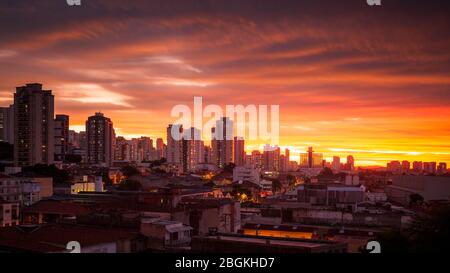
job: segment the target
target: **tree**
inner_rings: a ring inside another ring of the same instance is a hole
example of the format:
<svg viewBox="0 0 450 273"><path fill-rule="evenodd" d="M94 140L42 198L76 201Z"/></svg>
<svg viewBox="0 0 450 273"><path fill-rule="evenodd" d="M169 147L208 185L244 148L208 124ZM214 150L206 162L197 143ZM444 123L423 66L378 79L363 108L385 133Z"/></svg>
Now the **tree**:
<svg viewBox="0 0 450 273"><path fill-rule="evenodd" d="M224 169L225 172L229 172L232 173L236 165L233 163L229 163L225 165L223 169Z"/></svg>
<svg viewBox="0 0 450 273"><path fill-rule="evenodd" d="M128 165L121 168L121 171L124 176L128 178L133 176L135 175L139 175L140 173L140 172L136 167L129 165Z"/></svg>
<svg viewBox="0 0 450 273"><path fill-rule="evenodd" d="M162 165L167 162L167 159L166 158L162 158L158 160L147 161L149 160L143 161L143 163L150 163L150 168L157 167L161 166Z"/></svg>
<svg viewBox="0 0 450 273"><path fill-rule="evenodd" d="M272 182L272 191L273 193L277 192L281 190L282 186L281 182L277 179L274 179Z"/></svg>
<svg viewBox="0 0 450 273"><path fill-rule="evenodd" d="M419 194L415 193L416 194L411 194L409 197L409 202L410 206L417 205L419 205L423 203L424 202L424 198Z"/></svg>
<svg viewBox="0 0 450 273"><path fill-rule="evenodd" d="M127 179L127 180L122 181L118 186L117 189L120 191L138 191L142 189L142 184L139 182L140 181Z"/></svg>
<svg viewBox="0 0 450 273"><path fill-rule="evenodd" d="M154 168L150 171L154 174L160 174L160 175L168 173L163 169L159 168Z"/></svg>
<svg viewBox="0 0 450 273"><path fill-rule="evenodd" d="M54 185L55 184L63 184L70 183L71 179L71 176L68 171L61 169L58 168L54 165L36 164L36 165L23 168L24 173L25 172L30 172L39 175L47 177L52 177Z"/></svg>
<svg viewBox="0 0 450 273"><path fill-rule="evenodd" d="M297 180L296 177L290 174L287 175L287 179L288 181L290 186L295 186Z"/></svg>
<svg viewBox="0 0 450 273"><path fill-rule="evenodd" d="M326 177L332 177L334 175L332 170L330 168L326 167L320 172L319 176Z"/></svg>

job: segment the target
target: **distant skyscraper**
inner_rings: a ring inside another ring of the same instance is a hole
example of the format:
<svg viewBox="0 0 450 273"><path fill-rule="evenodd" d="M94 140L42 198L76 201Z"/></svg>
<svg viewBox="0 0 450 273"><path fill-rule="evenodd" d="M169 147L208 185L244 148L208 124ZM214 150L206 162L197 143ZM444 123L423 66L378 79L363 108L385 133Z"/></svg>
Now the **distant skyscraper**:
<svg viewBox="0 0 450 273"><path fill-rule="evenodd" d="M130 161L130 149L128 141L123 137L122 136L118 136L116 139L115 149L114 156L114 160L117 161Z"/></svg>
<svg viewBox="0 0 450 273"><path fill-rule="evenodd" d="M355 169L355 161L353 156L352 155L348 155L350 156L347 156L347 165L349 170L352 171Z"/></svg>
<svg viewBox="0 0 450 273"><path fill-rule="evenodd" d="M11 144L14 144L14 105L12 105L8 107L0 107L0 141L7 142Z"/></svg>
<svg viewBox="0 0 450 273"><path fill-rule="evenodd" d="M442 162L438 164L437 170L438 174L443 175L441 174L446 174L447 172L447 164L443 162Z"/></svg>
<svg viewBox="0 0 450 273"><path fill-rule="evenodd" d="M213 164L212 157L212 150L210 146L204 146L204 163L211 164Z"/></svg>
<svg viewBox="0 0 450 273"><path fill-rule="evenodd" d="M389 163L387 163L387 170L392 172L395 173L400 173L402 171L402 167L400 161L392 161Z"/></svg>
<svg viewBox="0 0 450 273"><path fill-rule="evenodd" d="M80 149L84 150L86 151L88 146L87 137L86 131L81 131L78 133L79 137L79 141Z"/></svg>
<svg viewBox="0 0 450 273"><path fill-rule="evenodd" d="M284 168L283 166L284 171L288 171L289 170L290 158L290 150L286 148L285 151L285 155L283 165L284 163Z"/></svg>
<svg viewBox="0 0 450 273"><path fill-rule="evenodd" d="M338 156L333 156L332 167L333 170L336 171L340 171L341 164L340 159L340 157Z"/></svg>
<svg viewBox="0 0 450 273"><path fill-rule="evenodd" d="M402 160L402 170L404 173L408 173L410 171L411 165L409 161L404 160L403 162Z"/></svg>
<svg viewBox="0 0 450 273"><path fill-rule="evenodd" d="M251 154L251 167L255 168L259 168L262 169L264 164L263 161L263 154L258 150L253 150Z"/></svg>
<svg viewBox="0 0 450 273"><path fill-rule="evenodd" d="M196 170L197 165L204 162L204 144L201 140L201 131L195 128L191 128L183 132L182 149L182 167L184 174Z"/></svg>
<svg viewBox="0 0 450 273"><path fill-rule="evenodd" d="M47 164L52 164L54 161L54 97L51 90L42 90L42 84L34 83L21 87L17 87L14 96L14 113L15 117L14 122L14 164L17 166L28 166L40 163Z"/></svg>
<svg viewBox="0 0 450 273"><path fill-rule="evenodd" d="M227 117L224 117L217 121L216 122L216 127L212 129L212 138L211 142L213 150L213 159L216 160L216 165L220 168L222 168L229 163L233 162L233 124L232 120Z"/></svg>
<svg viewBox="0 0 450 273"><path fill-rule="evenodd" d="M308 153L308 166L309 168L313 168L313 149L314 148L310 147L308 149L307 155Z"/></svg>
<svg viewBox="0 0 450 273"><path fill-rule="evenodd" d="M67 115L56 115L56 117L54 121L55 133L55 161L64 161L69 149L69 116Z"/></svg>
<svg viewBox="0 0 450 273"><path fill-rule="evenodd" d="M435 174L436 172L437 165L436 162L424 162L423 164L423 168L426 173L431 174Z"/></svg>
<svg viewBox="0 0 450 273"><path fill-rule="evenodd" d="M416 173L422 173L423 169L423 165L422 161L414 161L413 164L413 171Z"/></svg>
<svg viewBox="0 0 450 273"><path fill-rule="evenodd" d="M287 171L287 167L285 157L285 155L280 155L279 160L279 166L278 168L279 172L285 172Z"/></svg>
<svg viewBox="0 0 450 273"><path fill-rule="evenodd" d="M156 143L157 159L165 158L165 150L166 148L162 138L157 138Z"/></svg>
<svg viewBox="0 0 450 273"><path fill-rule="evenodd" d="M109 118L105 117L103 113L97 113L93 116L90 116L86 122L87 144L87 162L90 164L96 164L100 165L111 166L113 159L114 155L115 133L113 123Z"/></svg>
<svg viewBox="0 0 450 273"><path fill-rule="evenodd" d="M265 145L263 155L263 169L266 171L275 171L279 172L280 170L280 148L278 147L272 147L269 145Z"/></svg>
<svg viewBox="0 0 450 273"><path fill-rule="evenodd" d="M156 159L156 154L154 154L153 140L149 137L144 137L144 136L138 139L138 156L137 160L138 162L147 161L151 161Z"/></svg>
<svg viewBox="0 0 450 273"><path fill-rule="evenodd" d="M234 162L236 166L243 166L245 162L245 142L244 138L240 137L234 137Z"/></svg>
<svg viewBox="0 0 450 273"><path fill-rule="evenodd" d="M182 162L182 143L181 138L183 131L182 125L176 124L170 124L167 128L167 145L166 149L167 157L167 163L174 165L180 165ZM175 137L171 135L173 130L176 134Z"/></svg>
<svg viewBox="0 0 450 273"><path fill-rule="evenodd" d="M80 140L79 133L73 130L69 130L69 145L73 148L80 148Z"/></svg>
<svg viewBox="0 0 450 273"><path fill-rule="evenodd" d="M324 166L323 163L323 154L321 153L313 153L313 168L322 168Z"/></svg>

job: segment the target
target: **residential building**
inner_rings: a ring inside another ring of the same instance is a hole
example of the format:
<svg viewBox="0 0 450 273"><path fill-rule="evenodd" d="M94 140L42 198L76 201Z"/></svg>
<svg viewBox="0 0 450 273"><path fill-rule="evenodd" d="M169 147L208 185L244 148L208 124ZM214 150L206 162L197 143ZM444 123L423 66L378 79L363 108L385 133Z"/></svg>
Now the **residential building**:
<svg viewBox="0 0 450 273"><path fill-rule="evenodd" d="M222 168L226 165L233 162L233 122L230 118L226 117L222 117L221 119L216 121L216 127L212 128L212 137L211 144L213 156L212 155L213 159L218 167Z"/></svg>
<svg viewBox="0 0 450 273"><path fill-rule="evenodd" d="M51 90L42 90L42 84L35 83L20 87L17 87L14 96L14 162L15 166L29 166L41 163L44 164L52 164L54 161L54 97Z"/></svg>
<svg viewBox="0 0 450 273"><path fill-rule="evenodd" d="M86 122L87 142L87 162L90 164L106 166L111 166L113 161L115 140L115 133L113 123L110 118L105 117L103 113L98 112L94 115L89 117Z"/></svg>
<svg viewBox="0 0 450 273"><path fill-rule="evenodd" d="M69 116L67 115L56 115L54 122L55 134L54 132L55 138L55 156L54 160L57 161L64 161L69 149Z"/></svg>
<svg viewBox="0 0 450 273"><path fill-rule="evenodd" d="M234 162L236 166L243 166L245 163L245 142L244 138L240 137L234 137Z"/></svg>
<svg viewBox="0 0 450 273"><path fill-rule="evenodd" d="M14 105L10 105L9 107L0 107L0 142L7 142L10 144L14 144Z"/></svg>

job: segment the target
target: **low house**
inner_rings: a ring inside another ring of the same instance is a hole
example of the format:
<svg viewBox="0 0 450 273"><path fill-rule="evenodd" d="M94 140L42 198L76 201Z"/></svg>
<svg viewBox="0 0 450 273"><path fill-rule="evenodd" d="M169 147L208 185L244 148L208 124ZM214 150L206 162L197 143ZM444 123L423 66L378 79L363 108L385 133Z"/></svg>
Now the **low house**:
<svg viewBox="0 0 450 273"><path fill-rule="evenodd" d="M147 247L151 249L158 249L162 250L164 249L178 247L189 246L191 239L191 232L192 228L181 223L181 222L162 220L158 218L152 218L148 219L141 219L140 233L149 238Z"/></svg>

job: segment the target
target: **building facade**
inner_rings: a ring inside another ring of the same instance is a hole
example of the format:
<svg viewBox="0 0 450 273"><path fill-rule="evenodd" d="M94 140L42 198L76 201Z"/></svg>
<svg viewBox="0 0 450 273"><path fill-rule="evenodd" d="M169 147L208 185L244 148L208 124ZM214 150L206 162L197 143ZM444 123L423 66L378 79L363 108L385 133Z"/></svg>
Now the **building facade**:
<svg viewBox="0 0 450 273"><path fill-rule="evenodd" d="M55 156L54 160L57 161L64 161L69 149L69 116L67 115L56 115L54 123L55 127Z"/></svg>
<svg viewBox="0 0 450 273"><path fill-rule="evenodd" d="M15 166L29 166L41 163L44 164L52 164L54 161L54 97L51 90L42 90L42 84L36 83L20 87L17 87L14 96L14 160Z"/></svg>
<svg viewBox="0 0 450 273"><path fill-rule="evenodd" d="M115 140L115 133L112 121L101 113L97 113L93 116L90 116L86 122L87 144L87 162L90 164L100 165L111 166L113 160Z"/></svg>
<svg viewBox="0 0 450 273"><path fill-rule="evenodd" d="M11 144L14 144L14 105L12 105L8 107L0 107L0 141L7 142Z"/></svg>

